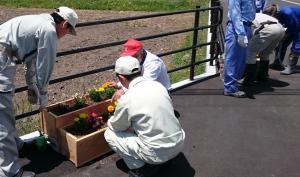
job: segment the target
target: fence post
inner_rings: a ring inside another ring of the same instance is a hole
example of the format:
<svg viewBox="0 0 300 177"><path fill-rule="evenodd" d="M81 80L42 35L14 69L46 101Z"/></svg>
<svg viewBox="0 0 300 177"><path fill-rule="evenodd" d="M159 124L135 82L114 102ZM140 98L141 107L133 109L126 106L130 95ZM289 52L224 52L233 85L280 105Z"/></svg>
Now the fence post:
<svg viewBox="0 0 300 177"><path fill-rule="evenodd" d="M210 20L211 24L216 24L218 20L219 17L218 12L217 10L212 10L211 13L211 18ZM211 37L211 41L217 41L218 27L216 26L210 29ZM210 48L210 59L214 59L213 58L215 55L216 50L216 46L215 45L211 45ZM211 7L221 6L220 5L220 1L218 0L211 0ZM210 63L211 66L213 66L213 60L211 60Z"/></svg>
<svg viewBox="0 0 300 177"><path fill-rule="evenodd" d="M196 57L197 48L193 48L192 51L191 61L190 74L190 80L194 80L195 65ZM193 36L193 43L192 45L193 47L197 46L198 42L198 29L194 29ZM199 21L200 11L196 11L195 14L194 28L198 28L199 26ZM196 6L196 9L200 9L200 0L199 0Z"/></svg>

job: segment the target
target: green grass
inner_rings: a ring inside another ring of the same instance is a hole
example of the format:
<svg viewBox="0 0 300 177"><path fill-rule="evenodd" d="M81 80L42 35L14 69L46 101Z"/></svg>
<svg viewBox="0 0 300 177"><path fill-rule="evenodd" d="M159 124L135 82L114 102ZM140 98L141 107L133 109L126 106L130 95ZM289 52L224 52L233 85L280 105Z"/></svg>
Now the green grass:
<svg viewBox="0 0 300 177"><path fill-rule="evenodd" d="M16 125L17 133L19 136L35 131L39 129L39 114L32 116L21 119L16 121ZM16 93L16 95L14 98L14 110L16 115L18 115L27 112L33 111L33 105L30 104L26 99L26 94L24 94L25 92L23 93Z"/></svg>
<svg viewBox="0 0 300 177"><path fill-rule="evenodd" d="M170 11L188 9L194 8L196 4L200 2L200 5L204 5L208 0L0 0L0 4L4 6L14 7L39 8L55 8L61 6L68 6L77 9L105 10L128 11Z"/></svg>
<svg viewBox="0 0 300 177"><path fill-rule="evenodd" d="M173 55L173 60L171 68L176 68L190 64L191 60L192 50L188 50L183 52L177 53ZM190 69L189 68L178 71L169 74L171 82L171 83L175 83L189 78L190 73ZM203 48L197 48L196 53L196 62L201 60L206 59L206 47L201 47ZM181 48L191 47L193 42L193 33L188 33L184 42L183 43L180 47ZM205 43L207 39L207 30L201 30L203 31L198 31L198 44L201 43ZM205 64L207 63L202 63L204 64L197 65L194 70L195 74L194 73L195 76L201 74L205 72ZM208 15L207 13L201 13L200 25L207 25L207 21Z"/></svg>

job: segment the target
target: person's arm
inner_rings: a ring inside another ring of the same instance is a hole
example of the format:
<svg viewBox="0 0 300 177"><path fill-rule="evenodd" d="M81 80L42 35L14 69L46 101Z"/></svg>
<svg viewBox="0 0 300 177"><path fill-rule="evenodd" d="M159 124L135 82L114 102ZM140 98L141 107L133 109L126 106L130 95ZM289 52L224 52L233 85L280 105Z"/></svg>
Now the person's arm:
<svg viewBox="0 0 300 177"><path fill-rule="evenodd" d="M128 107L128 105L125 100L125 99L120 98L122 99L119 99L118 104L115 111L114 116L113 116L108 120L107 124L110 129L114 131L124 131L128 130L129 127L130 129L131 124L129 120Z"/></svg>
<svg viewBox="0 0 300 177"><path fill-rule="evenodd" d="M228 6L229 20L233 23L235 31L238 35L241 35L246 36L246 34L242 20L241 13L241 1L239 0L229 0L228 2Z"/></svg>
<svg viewBox="0 0 300 177"><path fill-rule="evenodd" d="M41 108L45 108L47 106L48 102L48 86L50 79L54 66L56 58L57 37L56 32L46 25L45 25L41 27L41 28L38 32L36 37L38 38L37 58L36 63L36 74L37 86L39 90L40 94L40 95L39 99Z"/></svg>

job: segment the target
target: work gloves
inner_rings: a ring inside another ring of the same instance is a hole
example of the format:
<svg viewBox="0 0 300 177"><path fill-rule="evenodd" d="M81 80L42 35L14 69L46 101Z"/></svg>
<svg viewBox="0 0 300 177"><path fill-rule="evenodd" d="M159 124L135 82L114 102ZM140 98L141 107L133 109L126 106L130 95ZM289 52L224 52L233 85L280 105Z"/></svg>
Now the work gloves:
<svg viewBox="0 0 300 177"><path fill-rule="evenodd" d="M37 84L32 84L28 85L28 92L27 90L28 99L29 103L34 104L38 104L39 101L40 108L39 106L39 110L41 110L45 109L48 104L48 97L47 93L43 94L40 94L40 93L36 85Z"/></svg>
<svg viewBox="0 0 300 177"><path fill-rule="evenodd" d="M242 47L247 47L248 45L248 40L247 36L243 35L238 35L238 44Z"/></svg>

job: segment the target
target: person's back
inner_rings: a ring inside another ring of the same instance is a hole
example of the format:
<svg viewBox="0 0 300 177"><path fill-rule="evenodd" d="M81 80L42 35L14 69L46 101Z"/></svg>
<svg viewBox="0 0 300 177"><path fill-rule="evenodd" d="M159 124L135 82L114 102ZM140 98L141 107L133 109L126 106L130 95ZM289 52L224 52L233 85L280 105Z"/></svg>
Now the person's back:
<svg viewBox="0 0 300 177"><path fill-rule="evenodd" d="M50 14L42 14L38 15L27 15L14 18L6 22L0 26L0 44L5 46L16 52L16 57L21 61L29 51L36 50L38 46L39 40L44 40L49 39L54 40L50 42L56 45L57 38L56 35L55 23L52 18Z"/></svg>
<svg viewBox="0 0 300 177"><path fill-rule="evenodd" d="M151 80L155 80L159 82L168 90L171 88L171 85L167 70L167 69L162 59L150 52L146 50L146 57L142 67L143 74L142 75L146 78Z"/></svg>
<svg viewBox="0 0 300 177"><path fill-rule="evenodd" d="M167 91L163 86L156 81L146 80L140 78L136 78L130 86L129 89L125 94L119 101L121 105L124 99L128 107L128 112L130 112L131 117L132 127L137 134L142 144L150 147L157 148L166 148L171 147L182 141L184 137L183 136L181 127L178 120L174 115L174 111L171 100Z"/></svg>

